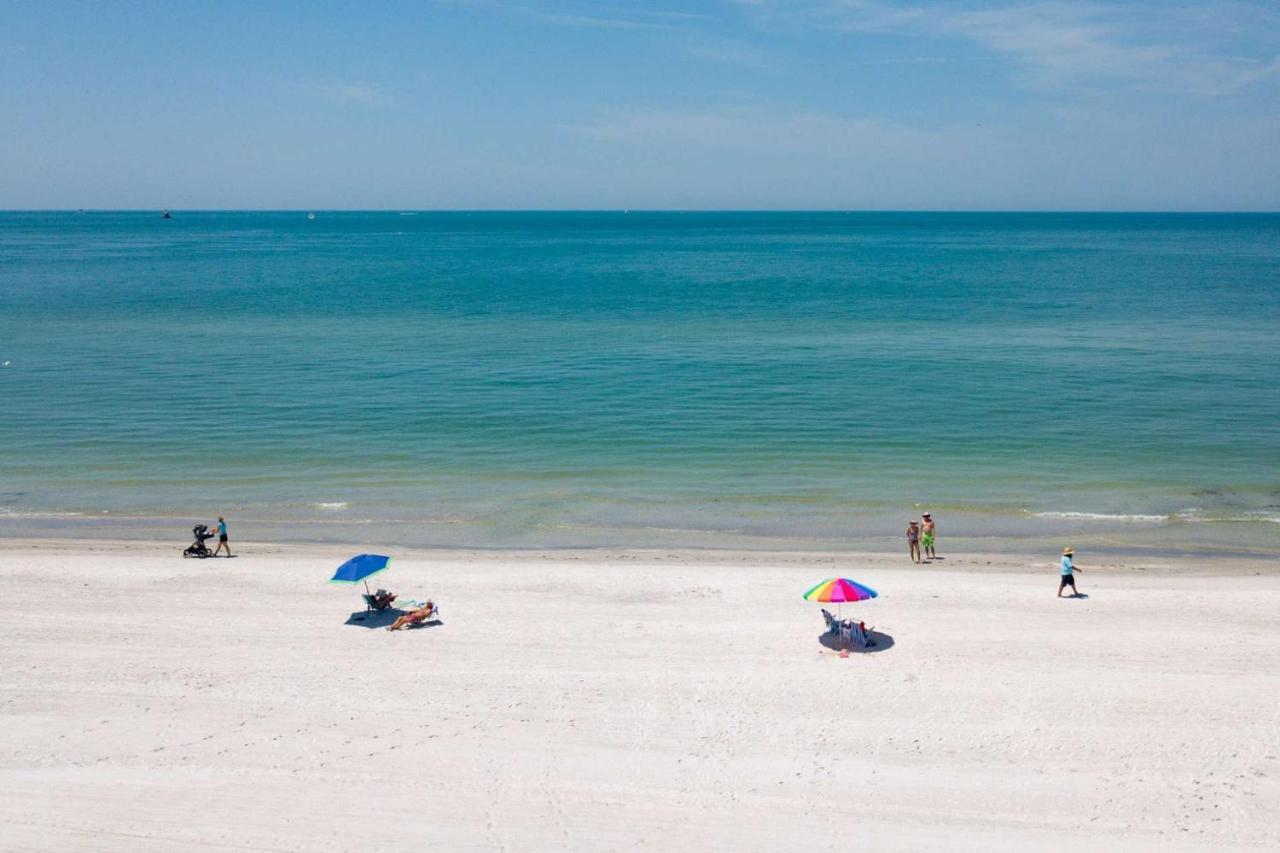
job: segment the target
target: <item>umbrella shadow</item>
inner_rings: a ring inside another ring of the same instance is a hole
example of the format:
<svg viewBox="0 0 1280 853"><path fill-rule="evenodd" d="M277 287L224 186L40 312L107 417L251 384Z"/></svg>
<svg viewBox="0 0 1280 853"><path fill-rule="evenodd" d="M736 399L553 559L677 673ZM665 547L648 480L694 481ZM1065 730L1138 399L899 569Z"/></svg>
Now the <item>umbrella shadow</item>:
<svg viewBox="0 0 1280 853"><path fill-rule="evenodd" d="M388 608L380 611L358 611L351 614L344 624L372 629L389 627L398 618L410 612L396 608ZM438 617L406 627L407 630L425 627L434 627L444 624Z"/></svg>
<svg viewBox="0 0 1280 853"><path fill-rule="evenodd" d="M847 651L860 654L868 654L886 651L895 645L895 641L892 636L879 631L872 630L867 632L869 645L865 648L851 643L835 634L827 633L820 634L819 643L829 649L836 651Z"/></svg>
<svg viewBox="0 0 1280 853"><path fill-rule="evenodd" d="M383 610L353 612L344 624L367 628L380 628L389 626L405 612L395 608L388 608Z"/></svg>

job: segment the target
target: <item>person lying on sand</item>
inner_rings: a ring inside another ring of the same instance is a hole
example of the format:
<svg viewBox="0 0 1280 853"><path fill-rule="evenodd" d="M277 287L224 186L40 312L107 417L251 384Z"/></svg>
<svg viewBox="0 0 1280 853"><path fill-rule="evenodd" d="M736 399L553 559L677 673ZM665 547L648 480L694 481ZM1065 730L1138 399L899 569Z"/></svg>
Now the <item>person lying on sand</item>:
<svg viewBox="0 0 1280 853"><path fill-rule="evenodd" d="M392 625L388 626L387 630L392 631L421 623L435 614L436 608L432 601L428 600L423 607L416 609L405 614L396 619Z"/></svg>

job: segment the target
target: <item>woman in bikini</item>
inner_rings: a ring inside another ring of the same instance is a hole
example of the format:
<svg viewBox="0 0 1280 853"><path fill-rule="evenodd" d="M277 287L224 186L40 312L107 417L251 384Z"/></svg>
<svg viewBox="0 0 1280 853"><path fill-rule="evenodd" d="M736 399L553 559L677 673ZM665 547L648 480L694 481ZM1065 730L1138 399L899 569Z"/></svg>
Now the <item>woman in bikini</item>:
<svg viewBox="0 0 1280 853"><path fill-rule="evenodd" d="M913 562L917 564L921 563L920 546L919 548L920 531L919 522L916 520L911 520L907 528L906 533L909 549L909 554Z"/></svg>
<svg viewBox="0 0 1280 853"><path fill-rule="evenodd" d="M434 615L436 611L436 607L432 601L428 600L424 606L409 612L401 616L391 625L386 629L392 631L402 629L408 626L419 624Z"/></svg>

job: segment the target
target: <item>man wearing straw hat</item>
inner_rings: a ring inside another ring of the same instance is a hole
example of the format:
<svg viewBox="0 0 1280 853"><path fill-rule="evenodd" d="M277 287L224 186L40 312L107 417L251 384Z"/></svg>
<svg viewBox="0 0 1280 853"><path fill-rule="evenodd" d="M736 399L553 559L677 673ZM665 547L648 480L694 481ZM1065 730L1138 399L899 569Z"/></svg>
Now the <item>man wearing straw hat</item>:
<svg viewBox="0 0 1280 853"><path fill-rule="evenodd" d="M1063 555L1061 561L1061 577L1057 595L1060 599L1064 590L1067 586L1071 587L1073 596L1078 596L1079 593L1075 585L1073 572L1081 570L1073 565L1073 549L1069 546L1063 549Z"/></svg>

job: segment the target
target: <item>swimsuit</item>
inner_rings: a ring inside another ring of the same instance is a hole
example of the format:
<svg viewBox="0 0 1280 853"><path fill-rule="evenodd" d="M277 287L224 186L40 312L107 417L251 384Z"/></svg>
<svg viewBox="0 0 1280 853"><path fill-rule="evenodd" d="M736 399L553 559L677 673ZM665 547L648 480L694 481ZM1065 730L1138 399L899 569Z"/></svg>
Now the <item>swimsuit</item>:
<svg viewBox="0 0 1280 853"><path fill-rule="evenodd" d="M919 535L917 531L913 530L908 532L907 536L909 543L914 544L918 542L918 537Z"/></svg>
<svg viewBox="0 0 1280 853"><path fill-rule="evenodd" d="M932 548L934 543L934 533L926 531L922 535L922 545L927 548Z"/></svg>

